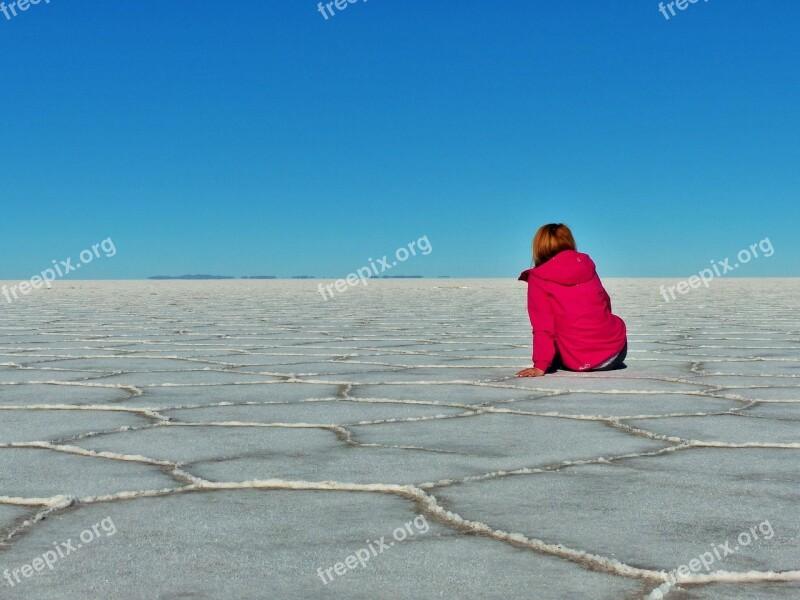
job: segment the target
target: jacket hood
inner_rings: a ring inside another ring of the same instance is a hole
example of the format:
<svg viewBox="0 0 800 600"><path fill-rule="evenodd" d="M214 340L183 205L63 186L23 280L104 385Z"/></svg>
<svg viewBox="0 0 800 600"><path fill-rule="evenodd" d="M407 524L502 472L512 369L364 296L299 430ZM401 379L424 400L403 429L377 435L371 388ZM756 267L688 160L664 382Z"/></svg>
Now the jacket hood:
<svg viewBox="0 0 800 600"><path fill-rule="evenodd" d="M520 275L519 280L526 281L532 276L564 286L571 286L587 282L594 277L596 270L595 264L588 255L574 250L566 250L559 253L550 260L539 266L525 271Z"/></svg>

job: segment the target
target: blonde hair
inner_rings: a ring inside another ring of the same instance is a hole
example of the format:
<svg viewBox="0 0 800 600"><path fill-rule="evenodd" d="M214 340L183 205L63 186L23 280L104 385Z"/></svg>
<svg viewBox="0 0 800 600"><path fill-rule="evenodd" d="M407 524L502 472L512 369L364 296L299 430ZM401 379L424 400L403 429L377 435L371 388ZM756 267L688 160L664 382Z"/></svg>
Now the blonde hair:
<svg viewBox="0 0 800 600"><path fill-rule="evenodd" d="M534 266L537 267L546 262L562 251L567 250L577 250L576 243L570 230L565 224L559 223L550 223L539 228L534 237L532 243L532 251Z"/></svg>

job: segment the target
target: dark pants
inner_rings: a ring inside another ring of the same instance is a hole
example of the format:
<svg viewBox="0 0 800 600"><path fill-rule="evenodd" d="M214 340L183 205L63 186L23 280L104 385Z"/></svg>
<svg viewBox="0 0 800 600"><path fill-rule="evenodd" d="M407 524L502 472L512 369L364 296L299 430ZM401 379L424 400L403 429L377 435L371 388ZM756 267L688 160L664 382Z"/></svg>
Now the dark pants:
<svg viewBox="0 0 800 600"><path fill-rule="evenodd" d="M604 366L601 366L581 372L602 371L607 371L625 368L624 361L627 355L627 341L621 351L604 364ZM572 371L573 370L564 366L560 355L557 351L551 365L547 372L550 373L560 370Z"/></svg>

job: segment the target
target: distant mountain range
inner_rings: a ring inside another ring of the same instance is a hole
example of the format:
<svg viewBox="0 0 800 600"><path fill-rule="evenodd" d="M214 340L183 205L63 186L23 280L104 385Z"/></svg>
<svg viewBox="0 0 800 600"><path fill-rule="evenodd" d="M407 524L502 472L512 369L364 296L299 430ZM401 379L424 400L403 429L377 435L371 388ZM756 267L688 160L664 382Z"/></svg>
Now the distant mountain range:
<svg viewBox="0 0 800 600"><path fill-rule="evenodd" d="M163 275L151 276L147 279L154 280L231 280L235 279L258 280L265 280L278 279L278 277L273 275L245 276L240 277L223 275L195 274L188 274L177 276ZM387 279L420 279L424 276L418 275L398 275L394 276L384 275L375 277L376 279L380 278ZM317 276L309 275L299 275L291 277L291 279L315 279ZM440 278L447 278L450 276L440 276Z"/></svg>
<svg viewBox="0 0 800 600"><path fill-rule="evenodd" d="M189 274L177 276L161 275L148 277L151 280L227 280L238 279L234 276L199 274ZM241 279L277 279L277 276L271 275L261 275L257 276L242 276ZM309 276L299 276L296 278L312 278Z"/></svg>

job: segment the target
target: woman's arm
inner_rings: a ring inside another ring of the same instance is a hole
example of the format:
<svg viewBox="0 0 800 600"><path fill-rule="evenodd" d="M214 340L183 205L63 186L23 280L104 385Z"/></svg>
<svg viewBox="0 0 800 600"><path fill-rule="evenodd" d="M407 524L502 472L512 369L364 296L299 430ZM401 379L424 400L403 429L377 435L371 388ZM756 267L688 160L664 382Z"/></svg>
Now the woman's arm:
<svg viewBox="0 0 800 600"><path fill-rule="evenodd" d="M516 377L535 377L544 376L545 372L540 369L534 368L526 368L516 373Z"/></svg>
<svg viewBox="0 0 800 600"><path fill-rule="evenodd" d="M555 323L550 300L538 280L532 277L529 283L528 305L529 317L531 321L533 333L533 359L534 367L544 371L548 369L552 362L555 355L554 337L555 333Z"/></svg>
<svg viewBox="0 0 800 600"><path fill-rule="evenodd" d="M602 293L606 304L608 308L609 312L613 312L611 304L611 300L610 297L604 287L602 289Z"/></svg>
<svg viewBox="0 0 800 600"><path fill-rule="evenodd" d="M528 311L533 333L533 359L534 367L520 371L517 375L522 377L529 376L542 376L550 366L555 355L555 346L554 342L555 326L552 310L548 296L535 277L531 277L528 281Z"/></svg>

